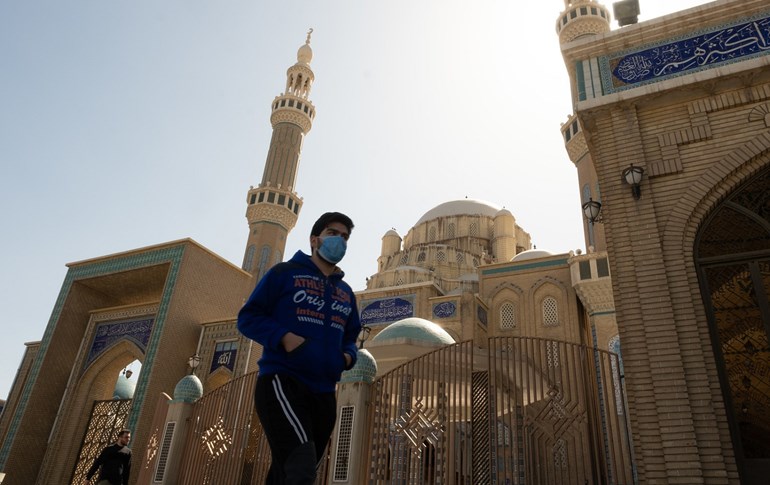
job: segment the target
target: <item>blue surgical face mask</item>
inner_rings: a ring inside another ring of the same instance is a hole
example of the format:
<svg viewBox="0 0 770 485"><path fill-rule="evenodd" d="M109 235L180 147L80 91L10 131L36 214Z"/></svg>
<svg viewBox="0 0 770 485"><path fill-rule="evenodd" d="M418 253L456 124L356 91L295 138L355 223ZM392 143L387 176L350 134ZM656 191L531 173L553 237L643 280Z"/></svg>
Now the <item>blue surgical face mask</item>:
<svg viewBox="0 0 770 485"><path fill-rule="evenodd" d="M336 264L342 260L346 252L347 243L343 237L339 236L326 236L320 238L322 242L318 249L318 255L326 261L332 264Z"/></svg>

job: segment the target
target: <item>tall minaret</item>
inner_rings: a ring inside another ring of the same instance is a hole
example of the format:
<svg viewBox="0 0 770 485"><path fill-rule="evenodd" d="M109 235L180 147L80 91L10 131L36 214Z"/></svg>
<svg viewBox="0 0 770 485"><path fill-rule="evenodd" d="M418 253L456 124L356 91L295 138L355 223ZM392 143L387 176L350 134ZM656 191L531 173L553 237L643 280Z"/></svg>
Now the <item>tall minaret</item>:
<svg viewBox="0 0 770 485"><path fill-rule="evenodd" d="M261 182L258 186L250 189L247 196L248 207L246 212L249 228L249 233L242 268L252 274L257 282L270 267L282 260L288 233L295 226L303 201L294 190L304 136L310 131L315 114L315 107L308 98L315 75L309 65L312 59L310 40L313 29L309 29L306 41L297 51L297 63L288 69L285 92L275 98L272 104L271 121L273 132Z"/></svg>
<svg viewBox="0 0 770 485"><path fill-rule="evenodd" d="M564 46L580 38L602 34L610 30L610 14L608 9L594 0L564 0L565 8L556 23L556 30L559 36L560 45ZM576 114L572 114L561 128L562 134L569 157L576 167L580 186L581 204L593 201L601 203L601 193L592 157L588 149L588 143ZM596 70L594 64L596 59L579 65L567 65L572 87L573 106L576 106L581 96L580 90L585 84L584 79L590 78ZM606 244L604 226L595 222L591 222L583 218L586 249L590 251L606 251Z"/></svg>

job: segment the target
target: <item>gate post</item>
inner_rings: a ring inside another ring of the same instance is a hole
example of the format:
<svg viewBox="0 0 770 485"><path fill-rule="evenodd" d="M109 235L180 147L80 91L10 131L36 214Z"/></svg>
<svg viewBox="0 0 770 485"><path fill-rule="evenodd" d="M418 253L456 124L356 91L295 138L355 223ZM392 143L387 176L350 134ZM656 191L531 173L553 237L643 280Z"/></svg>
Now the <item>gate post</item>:
<svg viewBox="0 0 770 485"><path fill-rule="evenodd" d="M187 375L181 379L175 388L173 400L159 403L158 407L165 406L166 410L165 417L162 422L162 433L158 434L161 426L154 427L155 431L151 440L156 440L148 445L148 454L153 453L147 459L146 465L141 468L137 485L141 485L153 483L161 483L165 485L177 485L180 473L180 466L184 453L190 420L196 402L203 394L203 385L196 375Z"/></svg>

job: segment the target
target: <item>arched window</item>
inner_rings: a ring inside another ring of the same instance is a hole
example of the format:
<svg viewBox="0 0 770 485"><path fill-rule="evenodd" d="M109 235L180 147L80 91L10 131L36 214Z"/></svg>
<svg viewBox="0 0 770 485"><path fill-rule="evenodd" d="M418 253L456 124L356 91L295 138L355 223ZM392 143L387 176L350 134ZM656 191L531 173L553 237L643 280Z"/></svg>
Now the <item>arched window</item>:
<svg viewBox="0 0 770 485"><path fill-rule="evenodd" d="M543 322L544 326L558 326L559 322L558 305L556 299L552 297L547 297L543 299L542 306L542 310Z"/></svg>
<svg viewBox="0 0 770 485"><path fill-rule="evenodd" d="M512 329L516 327L516 318L515 305L509 302L505 302L500 308L500 328L503 330L508 330Z"/></svg>
<svg viewBox="0 0 770 485"><path fill-rule="evenodd" d="M246 255L244 261L242 268L244 271L251 272L252 269L254 256L256 249L254 245L250 245L247 249Z"/></svg>
<svg viewBox="0 0 770 485"><path fill-rule="evenodd" d="M615 395L616 413L623 416L624 412L621 380L623 373L623 369L622 360L620 354L620 340L618 335L616 335L609 340L608 347L609 351L618 355L616 356L611 356L611 366Z"/></svg>
<svg viewBox="0 0 770 485"><path fill-rule="evenodd" d="M268 266L269 262L270 250L270 246L266 245L261 248L259 261L257 270L254 275L259 279L263 276L269 268Z"/></svg>
<svg viewBox="0 0 770 485"><path fill-rule="evenodd" d="M425 251L421 251L418 255L418 262L424 262L426 259L426 255Z"/></svg>

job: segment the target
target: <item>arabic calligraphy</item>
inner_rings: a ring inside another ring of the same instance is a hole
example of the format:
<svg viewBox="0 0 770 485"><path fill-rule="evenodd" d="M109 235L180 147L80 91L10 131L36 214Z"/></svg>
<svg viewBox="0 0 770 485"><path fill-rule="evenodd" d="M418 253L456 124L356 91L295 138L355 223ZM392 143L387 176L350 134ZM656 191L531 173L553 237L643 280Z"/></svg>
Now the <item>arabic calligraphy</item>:
<svg viewBox="0 0 770 485"><path fill-rule="evenodd" d="M143 351L146 349L154 323L154 318L147 318L138 320L104 323L100 324L95 328L94 336L84 368L91 364L98 356L118 341L122 339L127 339L134 343Z"/></svg>
<svg viewBox="0 0 770 485"><path fill-rule="evenodd" d="M611 60L614 88L641 83L687 72L693 70L700 70L751 56L761 55L770 52L770 17L765 17L671 43L624 55Z"/></svg>
<svg viewBox="0 0 770 485"><path fill-rule="evenodd" d="M362 324L366 325L387 323L414 316L414 307L412 302L401 298L388 298L375 301L366 305L362 311L360 319Z"/></svg>

